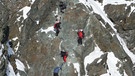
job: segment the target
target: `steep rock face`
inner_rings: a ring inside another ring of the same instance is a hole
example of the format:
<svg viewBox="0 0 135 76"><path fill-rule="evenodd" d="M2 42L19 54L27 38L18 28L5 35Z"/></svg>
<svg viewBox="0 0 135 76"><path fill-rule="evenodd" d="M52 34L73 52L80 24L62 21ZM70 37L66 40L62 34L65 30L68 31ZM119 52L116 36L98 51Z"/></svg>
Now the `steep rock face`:
<svg viewBox="0 0 135 76"><path fill-rule="evenodd" d="M112 38L112 36L109 32L108 30L107 30L102 26L101 25L95 18L95 22L94 20L93 22L94 19L92 19L92 21L91 21L93 24L91 28L92 33L95 41L101 49L102 51L107 52L113 52L115 55L117 57L122 61L125 59L130 61L124 62L121 64L125 66L124 67L132 68L132 64L133 65L129 57L128 55L127 57L127 55L121 47L121 46L116 37L117 36L113 36ZM128 74L132 76L132 72L130 71L133 71L129 69L127 71L130 73ZM95 73L96 75L96 72Z"/></svg>
<svg viewBox="0 0 135 76"><path fill-rule="evenodd" d="M134 18L133 18L135 13L131 10L131 7L135 5L134 4L128 5L130 6L124 5L113 5L109 4L111 5L106 5L104 8L104 9L108 16L112 21L113 22L116 24L116 28L121 35L125 40L127 43L129 49L134 53L135 49L134 51L134 46L135 42L134 44L134 38L135 36L133 35L134 31Z"/></svg>
<svg viewBox="0 0 135 76"><path fill-rule="evenodd" d="M5 69L7 66L7 61L3 58L1 58L0 71L0 75L5 76L6 76L6 69Z"/></svg>
<svg viewBox="0 0 135 76"><path fill-rule="evenodd" d="M53 74L53 70L56 66L60 66L63 61L62 57L60 57L60 51L63 50L68 52L67 64L65 62L59 74L62 76L78 76L78 75L82 76L87 74L90 76L98 76L107 73L109 67L107 58L109 57L110 53L114 53L114 55L121 61L118 61L117 65L118 69L117 69L120 73L121 75L125 75L125 71L128 76L135 76L132 72L132 68L133 64L131 60L127 54L125 52L116 35L118 34L111 35L115 32L114 31L110 26L110 25L103 20L99 14L93 13L93 10L87 6L85 6L81 3L78 3L78 0L73 0L75 1L70 0L68 1L62 0L67 3L67 8L64 14L60 12L58 4L59 4L59 0L37 0L32 4L27 0L20 1L16 1L12 0L11 2L7 0L0 2L1 15L0 16L1 22L0 20L1 27L0 29L1 31L4 26L8 25L10 28L9 40L11 39L13 42L13 48L15 52L15 55L12 55L9 59L12 64L13 68L15 72L19 72L21 76L52 76ZM109 19L118 27L116 27L118 31L121 35L126 40L129 47L133 52L134 50L134 34L134 25L133 27L134 21L134 12L131 13L129 17L128 16L130 11L130 7L129 7L125 10L126 5L121 5L117 6L113 5L106 5L105 10L108 15ZM52 30L48 32L42 30L44 29L53 28L56 19L54 14L58 13L61 17L61 27L60 32L58 36L55 36L55 32ZM92 58L88 60L90 64L86 65L85 60L86 62L85 57L91 53L95 52L96 47L99 47L101 51L102 55L98 57L94 60ZM78 45L77 40L77 30L80 29L84 29L85 34L85 38L83 40L83 45ZM16 58L20 59L24 64L26 68L25 69L25 73L20 70L16 69L15 60ZM4 76L6 71L5 67L7 67L6 62L7 58L6 60L1 60L1 62L0 69L2 66L2 70L0 71L0 75ZM28 17L24 18L23 15L23 11L25 10L20 10L20 9L25 6L30 6L30 10L27 14ZM78 63L80 68L79 71L75 68L74 63ZM0 32L0 37L2 37L2 33ZM101 25L105 24L106 28ZM97 1L101 2L104 0L99 0ZM17 37L16 41L13 39ZM30 69L28 66L29 63ZM129 32L130 36L128 34ZM15 48L18 47L18 49Z"/></svg>

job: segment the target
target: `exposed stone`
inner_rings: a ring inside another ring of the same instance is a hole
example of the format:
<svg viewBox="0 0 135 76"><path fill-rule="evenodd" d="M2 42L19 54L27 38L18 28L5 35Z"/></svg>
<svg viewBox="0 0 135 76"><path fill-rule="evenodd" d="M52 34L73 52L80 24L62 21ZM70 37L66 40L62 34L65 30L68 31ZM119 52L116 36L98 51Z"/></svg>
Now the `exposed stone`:
<svg viewBox="0 0 135 76"><path fill-rule="evenodd" d="M60 56L60 52L61 50L69 52L68 53L67 63L64 63L63 67L59 74L61 76L78 76L79 73L74 68L73 63L78 63L80 67L80 76L86 75L85 71L84 62L85 57L91 53L94 49L94 47L98 45L98 46L104 54L99 58L95 59L91 64L87 65L86 71L87 70L88 71L88 75L91 76L99 76L106 73L108 68L107 61L107 52L113 52L116 57L121 61L119 62L118 62L117 66L122 66L118 68L118 71L123 75L124 75L124 71L130 76L135 76L132 72L133 62L132 64L131 60L122 47L119 42L116 36L111 34L115 33L107 22L104 21L101 16L95 13L92 13L93 9L83 5L82 3L77 3L80 1L76 0L61 0L68 4L67 5L67 9L64 9L65 13L60 13L58 5L60 0L35 0L34 4L30 5L32 4L27 0L20 1L18 0L1 0L0 7L0 31L2 31L2 27L9 26L10 29L9 40L11 39L13 44L13 48L15 51L15 55L12 55L9 59L5 59L1 60L0 69L0 75L4 75L6 74L6 70L7 64L6 64L8 60L9 60L16 74L17 72L22 76L52 76L53 74L53 70L56 66L60 66L63 62L63 60ZM115 25L116 23L116 28L120 34L121 37L123 37L128 46L129 49L134 53L135 53L135 47L134 49L135 44L134 40L135 40L134 22L134 17L135 13L133 12L129 15L131 8L130 6L135 4L132 4L129 6L123 5L110 5L110 4L105 6L105 11L110 19ZM61 17L61 27L60 32L58 36L55 36L55 32L53 31L45 32L41 32L41 28L46 29L53 26L55 22L55 17L54 13L55 13L58 8L58 13ZM77 30L79 29L83 29L85 34L85 38L83 40L83 45L78 45L77 40ZM17 69L17 67L15 63L16 58L22 61L26 67L25 70L26 72ZM25 19L21 16L23 15L23 11L19 11L20 9L24 7L25 6L30 6L31 10L27 13L28 17L24 20ZM17 50L15 50L17 46L18 42L20 45ZM13 40L12 39L18 36L18 40ZM0 32L0 38L2 38L3 33ZM6 56L5 52L3 50L3 55L1 56ZM103 0L97 0L102 4ZM5 44L4 45L4 49L7 50L7 48ZM37 21L39 21L39 24L37 24ZM30 67L29 69L28 67L28 63ZM19 21L17 18L20 17ZM100 63L98 61L101 59Z"/></svg>

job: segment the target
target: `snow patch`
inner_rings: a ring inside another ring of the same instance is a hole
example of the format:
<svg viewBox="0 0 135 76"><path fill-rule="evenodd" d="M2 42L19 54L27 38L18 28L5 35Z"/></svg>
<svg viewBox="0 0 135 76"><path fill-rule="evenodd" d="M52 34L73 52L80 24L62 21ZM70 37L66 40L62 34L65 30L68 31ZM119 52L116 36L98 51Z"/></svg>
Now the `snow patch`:
<svg viewBox="0 0 135 76"><path fill-rule="evenodd" d="M17 19L17 21L20 21L20 18L23 16L19 16Z"/></svg>
<svg viewBox="0 0 135 76"><path fill-rule="evenodd" d="M134 13L135 7L133 6L131 6L131 10L128 16L129 17L130 16L133 11Z"/></svg>
<svg viewBox="0 0 135 76"><path fill-rule="evenodd" d="M106 28L104 24L100 21L100 22L104 28Z"/></svg>
<svg viewBox="0 0 135 76"><path fill-rule="evenodd" d="M2 51L4 47L0 42L0 57L2 55Z"/></svg>
<svg viewBox="0 0 135 76"><path fill-rule="evenodd" d="M19 72L15 75L17 76L21 76L19 73Z"/></svg>
<svg viewBox="0 0 135 76"><path fill-rule="evenodd" d="M100 59L96 62L99 63L103 60L101 59Z"/></svg>
<svg viewBox="0 0 135 76"><path fill-rule="evenodd" d="M50 27L49 27L46 29L41 28L40 31L43 32L47 33L51 31L55 32L54 29L54 27L52 26Z"/></svg>
<svg viewBox="0 0 135 76"><path fill-rule="evenodd" d="M39 20L37 20L36 23L39 24Z"/></svg>
<svg viewBox="0 0 135 76"><path fill-rule="evenodd" d="M12 66L8 61L8 64L6 72L7 76L16 76Z"/></svg>
<svg viewBox="0 0 135 76"><path fill-rule="evenodd" d="M27 6L24 7L18 11L23 11L23 18L26 19L28 17L27 14L30 10L32 8Z"/></svg>
<svg viewBox="0 0 135 76"><path fill-rule="evenodd" d="M54 58L53 56L53 60L57 60Z"/></svg>
<svg viewBox="0 0 135 76"><path fill-rule="evenodd" d="M26 62L28 69L30 69L30 67L27 61Z"/></svg>
<svg viewBox="0 0 135 76"><path fill-rule="evenodd" d="M78 73L78 76L80 76L80 67L79 63L73 63L74 67Z"/></svg>
<svg viewBox="0 0 135 76"><path fill-rule="evenodd" d="M12 38L13 41L15 41L19 38L17 37Z"/></svg>
<svg viewBox="0 0 135 76"><path fill-rule="evenodd" d="M111 26L111 28L115 31L117 30L114 28L114 24L107 18L107 15L104 10L104 5L103 7L100 3L93 1L95 0L88 0L88 2L85 1L87 0L78 0L82 3L87 7L87 6L91 8L92 6L93 11L101 16L105 21L106 22L108 22ZM106 27L104 25L101 26Z"/></svg>
<svg viewBox="0 0 135 76"><path fill-rule="evenodd" d="M20 33L21 31L21 30L24 25L21 25L19 28Z"/></svg>
<svg viewBox="0 0 135 76"><path fill-rule="evenodd" d="M91 64L94 60L100 57L103 53L99 47L97 46L96 46L93 52L92 52L87 56L85 57L84 62L85 72L86 72L85 76L89 76L87 74L87 69L86 71L87 64Z"/></svg>
<svg viewBox="0 0 135 76"><path fill-rule="evenodd" d="M110 31L110 33L112 37L116 34L115 33L111 33Z"/></svg>
<svg viewBox="0 0 135 76"><path fill-rule="evenodd" d="M20 45L20 42L18 42L14 49L15 49L15 52L17 52Z"/></svg>
<svg viewBox="0 0 135 76"><path fill-rule="evenodd" d="M109 72L111 75L112 76L121 76L121 75L118 70L119 68L115 65L119 62L121 61L117 58L115 56L113 52L109 52L107 58L107 63Z"/></svg>
<svg viewBox="0 0 135 76"><path fill-rule="evenodd" d="M25 66L24 65L20 60L16 59L15 58L17 69L25 72Z"/></svg>
<svg viewBox="0 0 135 76"><path fill-rule="evenodd" d="M124 69L124 76L128 76L125 71Z"/></svg>

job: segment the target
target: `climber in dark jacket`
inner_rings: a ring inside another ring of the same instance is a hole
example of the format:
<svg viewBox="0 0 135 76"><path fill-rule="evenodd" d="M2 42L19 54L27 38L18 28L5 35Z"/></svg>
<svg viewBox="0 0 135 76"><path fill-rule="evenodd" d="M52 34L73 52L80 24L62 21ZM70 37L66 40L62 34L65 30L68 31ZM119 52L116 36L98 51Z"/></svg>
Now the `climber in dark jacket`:
<svg viewBox="0 0 135 76"><path fill-rule="evenodd" d="M59 33L61 28L60 26L61 22L60 23L59 21L54 24L54 29L56 33L56 35L57 37Z"/></svg>
<svg viewBox="0 0 135 76"><path fill-rule="evenodd" d="M60 1L59 8L60 6L60 12L63 13L64 13L64 9L66 9L66 4L64 2Z"/></svg>
<svg viewBox="0 0 135 76"><path fill-rule="evenodd" d="M68 52L61 51L61 58L62 56L65 63L68 56Z"/></svg>
<svg viewBox="0 0 135 76"><path fill-rule="evenodd" d="M60 67L58 67L54 68L54 73L53 71L54 75L55 76L60 76L58 74L61 69L62 71L63 62Z"/></svg>
<svg viewBox="0 0 135 76"><path fill-rule="evenodd" d="M78 37L78 41L77 39L78 43L78 44L82 44L82 40L84 37L84 33L82 29L80 29L80 31L79 29L77 33Z"/></svg>
<svg viewBox="0 0 135 76"><path fill-rule="evenodd" d="M3 33L2 40L1 39L1 44L7 43L5 42L8 41L9 31L9 26L7 26L2 29Z"/></svg>

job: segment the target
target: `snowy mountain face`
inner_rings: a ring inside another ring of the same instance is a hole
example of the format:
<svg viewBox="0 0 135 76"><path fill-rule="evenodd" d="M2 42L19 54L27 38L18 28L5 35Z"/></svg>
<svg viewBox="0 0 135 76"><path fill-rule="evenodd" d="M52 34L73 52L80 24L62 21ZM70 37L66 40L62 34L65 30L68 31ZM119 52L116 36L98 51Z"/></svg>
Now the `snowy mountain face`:
<svg viewBox="0 0 135 76"><path fill-rule="evenodd" d="M67 7L62 14L59 6L60 2L59 0L0 0L0 39L2 44L0 44L0 76L53 76L53 71L55 67L60 66L64 62L62 57L60 55L60 51L67 51L68 55L66 63L63 64L62 68L59 72L59 76L135 76L135 34L135 11L134 13L135 5L135 0L62 0L67 6ZM78 29L83 29L85 34L82 45L78 45L77 40L77 33ZM61 26L60 32L57 37L55 34L54 25L56 22L56 17L61 22L60 26Z"/></svg>

